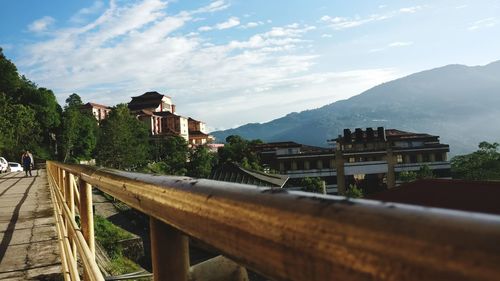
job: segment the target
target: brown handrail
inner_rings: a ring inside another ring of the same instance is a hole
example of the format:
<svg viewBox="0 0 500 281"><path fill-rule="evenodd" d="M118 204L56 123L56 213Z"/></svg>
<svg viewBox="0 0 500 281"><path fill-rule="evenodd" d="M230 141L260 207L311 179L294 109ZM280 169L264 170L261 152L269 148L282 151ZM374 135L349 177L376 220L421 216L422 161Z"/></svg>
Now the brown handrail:
<svg viewBox="0 0 500 281"><path fill-rule="evenodd" d="M154 221L160 221L186 235L201 240L237 262L273 279L281 280L498 280L500 272L500 216L444 210L365 200L348 200L342 197L318 195L300 192L288 192L282 189L260 189L252 186L183 177L156 176L78 165L72 165L49 162L58 167L152 217ZM168 260L155 261L153 256L153 266L156 280L163 280L156 272L160 263L177 264ZM165 238L165 243L186 241L178 238ZM178 247L177 253L184 253L186 245ZM185 263L181 262L179 267L185 269ZM167 259L175 259L175 255L170 255ZM160 242L157 247L167 247Z"/></svg>

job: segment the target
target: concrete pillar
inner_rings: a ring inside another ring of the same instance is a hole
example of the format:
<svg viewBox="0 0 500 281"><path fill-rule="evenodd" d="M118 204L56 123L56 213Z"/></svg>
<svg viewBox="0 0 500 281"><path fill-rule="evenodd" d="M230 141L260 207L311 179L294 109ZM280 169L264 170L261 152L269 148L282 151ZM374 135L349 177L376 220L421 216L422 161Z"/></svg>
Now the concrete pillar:
<svg viewBox="0 0 500 281"><path fill-rule="evenodd" d="M388 189L394 188L395 186L395 172L396 158L392 151L393 150L389 148L388 150L387 148L387 163L388 169L386 179L387 177L387 185Z"/></svg>
<svg viewBox="0 0 500 281"><path fill-rule="evenodd" d="M337 176L337 190L339 195L345 195L346 191L345 175L344 162L343 154L341 150L340 149L339 145L337 145L337 149L335 152L335 165Z"/></svg>

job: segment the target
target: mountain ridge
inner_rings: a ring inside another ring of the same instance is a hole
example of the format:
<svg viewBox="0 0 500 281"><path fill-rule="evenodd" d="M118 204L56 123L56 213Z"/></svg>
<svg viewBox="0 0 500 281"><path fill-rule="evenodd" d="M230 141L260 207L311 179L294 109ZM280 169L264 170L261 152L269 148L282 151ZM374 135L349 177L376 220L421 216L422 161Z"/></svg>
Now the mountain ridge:
<svg viewBox="0 0 500 281"><path fill-rule="evenodd" d="M251 123L235 128L211 133L219 140L224 140L228 135L236 134L249 139L259 138L265 141L294 141L311 145L326 146L326 140L334 138L345 128L381 126L409 131L428 133L441 136L441 141L450 144L453 155L474 151L480 141L498 141L500 137L500 128L494 129L487 125L500 122L500 60L481 66L469 66L458 64L452 64L415 73L373 87L355 96L316 108L299 112L292 112L282 117L263 123Z"/></svg>

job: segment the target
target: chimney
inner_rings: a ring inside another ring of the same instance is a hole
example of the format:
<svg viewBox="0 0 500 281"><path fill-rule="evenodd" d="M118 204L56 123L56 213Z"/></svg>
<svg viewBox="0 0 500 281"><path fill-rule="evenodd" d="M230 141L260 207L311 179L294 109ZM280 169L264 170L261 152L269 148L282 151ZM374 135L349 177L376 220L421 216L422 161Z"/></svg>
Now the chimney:
<svg viewBox="0 0 500 281"><path fill-rule="evenodd" d="M356 128L355 131L355 136L356 142L362 142L363 140L363 132L361 128Z"/></svg>
<svg viewBox="0 0 500 281"><path fill-rule="evenodd" d="M343 130L344 134L344 142L349 142L350 144L352 137L350 129L345 129Z"/></svg>
<svg viewBox="0 0 500 281"><path fill-rule="evenodd" d="M378 127L377 130L379 140L386 141L386 136L384 127Z"/></svg>
<svg viewBox="0 0 500 281"><path fill-rule="evenodd" d="M173 103L171 106L172 113L175 113L175 106Z"/></svg>

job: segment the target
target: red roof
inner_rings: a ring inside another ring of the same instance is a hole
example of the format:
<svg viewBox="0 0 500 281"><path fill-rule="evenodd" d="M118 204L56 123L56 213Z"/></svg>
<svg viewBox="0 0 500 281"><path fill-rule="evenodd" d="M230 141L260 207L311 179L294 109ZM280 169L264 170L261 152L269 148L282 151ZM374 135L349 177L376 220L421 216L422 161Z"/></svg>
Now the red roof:
<svg viewBox="0 0 500 281"><path fill-rule="evenodd" d="M369 199L391 202L443 208L486 213L496 214L500 215L500 181L475 181L434 179L428 180L420 180L402 185L397 188L377 193L366 197Z"/></svg>

